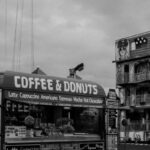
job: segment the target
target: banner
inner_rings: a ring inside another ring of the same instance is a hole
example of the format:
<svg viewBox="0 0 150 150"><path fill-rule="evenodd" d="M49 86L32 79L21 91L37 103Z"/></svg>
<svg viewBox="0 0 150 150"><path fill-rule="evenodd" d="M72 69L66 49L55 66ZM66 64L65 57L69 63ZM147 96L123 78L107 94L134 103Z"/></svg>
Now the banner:
<svg viewBox="0 0 150 150"><path fill-rule="evenodd" d="M40 104L57 105L67 105L74 106L78 105L85 106L83 105L90 107L90 106L97 107L102 107L103 105L103 99L99 98L87 97L80 96L68 95L55 94L37 93L26 92L12 91L5 91L5 95L6 99L15 100L17 100L19 102L23 102L36 104Z"/></svg>

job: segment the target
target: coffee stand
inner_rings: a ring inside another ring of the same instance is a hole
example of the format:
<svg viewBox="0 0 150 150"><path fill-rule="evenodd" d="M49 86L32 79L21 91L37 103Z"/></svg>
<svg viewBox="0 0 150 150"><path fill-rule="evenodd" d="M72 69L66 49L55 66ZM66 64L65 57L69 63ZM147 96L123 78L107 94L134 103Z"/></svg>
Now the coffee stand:
<svg viewBox="0 0 150 150"><path fill-rule="evenodd" d="M1 122L0 127L0 138L1 150L62 150L80 150L78 149L87 150L95 149L98 150L105 150L105 113L104 109L105 97L105 93L102 87L95 83L87 81L72 79L64 78L60 78L43 75L20 73L7 71L0 74L0 118Z"/></svg>

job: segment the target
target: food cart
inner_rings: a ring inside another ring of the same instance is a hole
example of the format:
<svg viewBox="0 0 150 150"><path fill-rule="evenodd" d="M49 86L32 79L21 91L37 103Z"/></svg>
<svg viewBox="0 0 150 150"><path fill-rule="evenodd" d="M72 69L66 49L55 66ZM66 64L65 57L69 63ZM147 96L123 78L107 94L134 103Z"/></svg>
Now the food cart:
<svg viewBox="0 0 150 150"><path fill-rule="evenodd" d="M87 81L65 78L61 78L35 74L20 73L16 72L7 71L0 74L0 138L1 150L89 150L93 149L98 150L105 150L105 113L104 109L105 97L105 93L102 87L95 83Z"/></svg>

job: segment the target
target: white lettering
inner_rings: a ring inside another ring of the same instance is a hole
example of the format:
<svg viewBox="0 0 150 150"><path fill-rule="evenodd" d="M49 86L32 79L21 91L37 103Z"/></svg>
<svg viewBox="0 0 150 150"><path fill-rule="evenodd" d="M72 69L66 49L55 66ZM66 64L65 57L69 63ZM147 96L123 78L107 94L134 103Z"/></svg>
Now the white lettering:
<svg viewBox="0 0 150 150"><path fill-rule="evenodd" d="M53 80L49 79L47 81L48 86L48 90L52 91L53 89Z"/></svg>
<svg viewBox="0 0 150 150"><path fill-rule="evenodd" d="M57 96L45 95L41 95L41 99L49 100L56 101L58 100L58 97Z"/></svg>
<svg viewBox="0 0 150 150"><path fill-rule="evenodd" d="M65 81L64 82L64 90L65 92L69 92L69 82Z"/></svg>
<svg viewBox="0 0 150 150"><path fill-rule="evenodd" d="M56 80L56 91L61 91L62 89L61 90L62 87L61 82L58 80Z"/></svg>
<svg viewBox="0 0 150 150"><path fill-rule="evenodd" d="M21 82L22 88L27 88L28 86L28 81L27 77L22 76L24 77L21 78Z"/></svg>
<svg viewBox="0 0 150 150"><path fill-rule="evenodd" d="M88 91L87 84L82 84L83 94L87 94Z"/></svg>
<svg viewBox="0 0 150 150"><path fill-rule="evenodd" d="M20 98L27 99L39 99L39 95L35 94L25 94L21 92L20 91L20 96L19 94Z"/></svg>
<svg viewBox="0 0 150 150"><path fill-rule="evenodd" d="M18 104L18 112L24 111L23 110L23 105L22 104Z"/></svg>
<svg viewBox="0 0 150 150"><path fill-rule="evenodd" d="M33 79L32 77L29 77L29 88L31 89L34 84Z"/></svg>
<svg viewBox="0 0 150 150"><path fill-rule="evenodd" d="M76 92L78 93L82 93L82 88L81 83L76 83Z"/></svg>
<svg viewBox="0 0 150 150"><path fill-rule="evenodd" d="M71 92L75 93L74 92L76 91L76 87L74 82L70 82L70 88Z"/></svg>
<svg viewBox="0 0 150 150"><path fill-rule="evenodd" d="M54 80L45 78L30 77L22 76L15 76L14 79L14 84L16 88L22 88L26 89L28 88L30 89L46 90L58 92L69 92L79 94L97 95L98 93L98 86L95 84L86 83L82 82L68 81L63 81L63 84L62 83L60 80L56 80L54 83ZM63 87L61 86L63 85Z"/></svg>
<svg viewBox="0 0 150 150"><path fill-rule="evenodd" d="M40 86L39 78L35 78L34 81L35 79L35 89L38 89L39 84Z"/></svg>
<svg viewBox="0 0 150 150"><path fill-rule="evenodd" d="M72 98L71 97L67 97L59 96L59 100L61 101L70 102L72 101Z"/></svg>
<svg viewBox="0 0 150 150"><path fill-rule="evenodd" d="M83 102L83 99L75 97L73 97L74 102L81 103Z"/></svg>
<svg viewBox="0 0 150 150"><path fill-rule="evenodd" d="M20 88L21 86L19 82L20 78L20 76L15 76L14 78L15 86L16 88Z"/></svg>
<svg viewBox="0 0 150 150"><path fill-rule="evenodd" d="M8 92L8 97L11 98L17 98L18 96L18 94L14 92Z"/></svg>
<svg viewBox="0 0 150 150"><path fill-rule="evenodd" d="M40 79L41 83L41 86L42 90L47 90L46 84L46 80L44 79Z"/></svg>
<svg viewBox="0 0 150 150"><path fill-rule="evenodd" d="M92 94L92 85L90 84L88 84L89 94Z"/></svg>
<svg viewBox="0 0 150 150"><path fill-rule="evenodd" d="M93 85L93 91L94 89L93 94L95 95L99 94L98 93L97 85Z"/></svg>

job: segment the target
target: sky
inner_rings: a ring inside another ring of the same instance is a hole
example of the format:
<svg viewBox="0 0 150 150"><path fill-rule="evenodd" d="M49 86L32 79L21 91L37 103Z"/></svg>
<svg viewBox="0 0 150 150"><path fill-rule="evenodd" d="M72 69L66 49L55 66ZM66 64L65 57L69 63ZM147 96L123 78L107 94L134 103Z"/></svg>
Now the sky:
<svg viewBox="0 0 150 150"><path fill-rule="evenodd" d="M111 62L115 60L115 41L119 39L140 33L145 32L150 30L150 9L149 11L150 1L146 0L140 1L142 0L0 0L0 49L1 53L0 58L0 71L11 70L22 72L31 73L36 67L40 67L46 74L51 76L66 77L69 75L69 69L74 67L80 63L84 63L84 70L76 74L83 78L82 79L96 82L102 86L106 91L110 88L116 88L115 67L115 63Z"/></svg>

